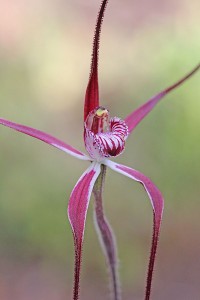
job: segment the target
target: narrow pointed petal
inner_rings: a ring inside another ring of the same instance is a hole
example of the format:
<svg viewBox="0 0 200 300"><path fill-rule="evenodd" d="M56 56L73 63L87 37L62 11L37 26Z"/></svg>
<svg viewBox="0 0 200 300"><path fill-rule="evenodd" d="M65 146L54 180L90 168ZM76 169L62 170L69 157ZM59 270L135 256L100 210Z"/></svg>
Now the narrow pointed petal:
<svg viewBox="0 0 200 300"><path fill-rule="evenodd" d="M88 157L83 153L77 150L71 146L52 136L39 130L26 126L9 121L5 119L0 118L0 124L1 124L15 130L25 134L33 137L40 140L57 148L79 159L84 160L92 160Z"/></svg>
<svg viewBox="0 0 200 300"><path fill-rule="evenodd" d="M121 300L121 294L119 278L118 271L118 262L117 249L115 237L111 227L108 221L105 216L104 212L102 195L104 186L105 176L106 170L106 166L102 165L102 171L99 176L96 182L93 190L95 201L95 205L94 216L95 226L101 245L109 267L111 284L111 289L113 296L113 300Z"/></svg>
<svg viewBox="0 0 200 300"><path fill-rule="evenodd" d="M101 29L103 20L104 14L108 0L103 0L101 5L97 19L95 32L94 36L93 45L92 57L90 75L88 85L86 91L84 109L84 121L85 121L90 111L94 109L99 106L99 98L98 77L98 62L100 38Z"/></svg>
<svg viewBox="0 0 200 300"><path fill-rule="evenodd" d="M125 121L128 127L129 131L130 134L135 128L142 120L155 106L162 98L185 82L188 79L195 73L200 69L200 64L198 64L191 72L186 75L181 79L177 82L167 88L151 98L148 101L125 118Z"/></svg>
<svg viewBox="0 0 200 300"><path fill-rule="evenodd" d="M149 263L147 277L147 283L146 287L145 300L149 300L150 298L151 289L152 283L152 278L154 267L156 253L159 235L164 205L164 200L160 192L150 179L138 171L135 170L126 166L115 163L108 160L104 162L106 165L115 171L120 173L132 179L141 183L144 187L150 199L153 210L154 215L153 234L151 248Z"/></svg>
<svg viewBox="0 0 200 300"><path fill-rule="evenodd" d="M68 216L72 229L74 238L75 254L75 258L74 281L73 300L79 300L79 290L80 274L82 251L84 233L86 218L89 202L94 185L96 180L100 173L100 165L96 163L92 163L90 167L85 171L75 186L71 194L68 207Z"/></svg>

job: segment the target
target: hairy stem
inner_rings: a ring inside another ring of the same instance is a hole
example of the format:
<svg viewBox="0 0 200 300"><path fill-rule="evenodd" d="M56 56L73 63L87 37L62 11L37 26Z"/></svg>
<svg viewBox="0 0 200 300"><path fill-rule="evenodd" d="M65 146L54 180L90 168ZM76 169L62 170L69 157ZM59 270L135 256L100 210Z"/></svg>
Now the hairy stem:
<svg viewBox="0 0 200 300"><path fill-rule="evenodd" d="M96 182L93 190L95 201L95 206L94 215L96 228L101 245L104 253L106 257L109 268L110 273L111 289L112 287L113 300L121 300L121 295L119 279L118 272L118 266L117 249L116 244L115 237L111 228L111 227L104 214L102 194L104 186L105 177L106 171L106 166L102 165L101 168L101 172Z"/></svg>
<svg viewBox="0 0 200 300"><path fill-rule="evenodd" d="M79 299L80 285L80 277L81 261L82 245L77 246L78 244L76 241L75 246L75 257L74 274L74 279L73 296L73 300L77 300Z"/></svg>
<svg viewBox="0 0 200 300"><path fill-rule="evenodd" d="M145 296L145 300L149 300L150 299L152 284L152 280L154 267L156 255L157 248L159 235L159 229L161 220L159 219L156 223L155 214L154 216L153 233L152 239L151 250L150 254L148 270L147 277L146 287Z"/></svg>

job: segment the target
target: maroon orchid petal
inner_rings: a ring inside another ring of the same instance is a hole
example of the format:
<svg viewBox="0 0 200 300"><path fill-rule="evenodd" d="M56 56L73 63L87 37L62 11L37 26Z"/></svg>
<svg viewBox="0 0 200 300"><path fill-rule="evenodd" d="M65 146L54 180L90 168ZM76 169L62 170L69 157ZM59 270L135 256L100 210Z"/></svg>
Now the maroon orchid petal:
<svg viewBox="0 0 200 300"><path fill-rule="evenodd" d="M151 291L152 279L153 272L156 252L157 248L158 240L164 205L164 200L159 190L158 189L149 178L145 176L141 173L140 172L126 166L115 163L108 160L104 163L112 169L124 175L141 183L144 187L150 199L154 214L154 220L153 233L151 249L148 271L147 280L146 292L145 296L145 300L149 300Z"/></svg>
<svg viewBox="0 0 200 300"><path fill-rule="evenodd" d="M99 48L100 38L101 28L103 20L104 14L108 0L104 0L101 5L99 13L97 19L95 33L94 35L93 48L90 75L85 97L84 114L84 121L85 121L90 111L94 109L99 106L99 99L98 78L98 58L99 52L98 54Z"/></svg>
<svg viewBox="0 0 200 300"><path fill-rule="evenodd" d="M26 126L19 124L0 118L0 124L1 124L8 127L20 132L28 135L40 140L57 148L77 158L84 160L90 160L90 158L88 157L83 153L77 150L71 146L48 134L36 129Z"/></svg>
<svg viewBox="0 0 200 300"><path fill-rule="evenodd" d="M72 192L70 198L68 208L68 216L72 229L74 237L75 255L75 264L74 279L74 283L73 300L77 300L79 297L79 286L80 276L81 260L82 248L86 218L90 197L96 180L100 173L100 165L94 162L83 174L77 183Z"/></svg>
<svg viewBox="0 0 200 300"><path fill-rule="evenodd" d="M184 77L174 84L167 88L161 92L154 96L144 104L140 107L134 111L124 119L128 127L129 131L129 133L133 131L134 129L142 120L155 106L160 100L170 92L172 91L183 83L189 78L196 72L199 70L200 66L200 64L199 64L189 73Z"/></svg>

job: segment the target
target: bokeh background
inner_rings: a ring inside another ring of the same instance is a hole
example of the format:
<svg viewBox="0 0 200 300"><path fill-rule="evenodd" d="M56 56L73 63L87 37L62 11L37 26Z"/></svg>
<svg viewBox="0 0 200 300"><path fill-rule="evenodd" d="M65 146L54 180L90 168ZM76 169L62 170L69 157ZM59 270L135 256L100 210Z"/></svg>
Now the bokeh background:
<svg viewBox="0 0 200 300"><path fill-rule="evenodd" d="M96 17L100 1L62 0L0 0L0 116L48 132L84 151L82 137L83 119L83 103L89 72L92 39ZM73 276L73 240L66 214L68 198L74 185L88 164L77 160L43 143L1 126L0 131L0 300L32 300L39 299L58 300L71 299ZM152 300L166 299L197 300L200 296L200 171L200 74L196 74L193 78L167 97L137 128L127 142L126 152L117 160L143 172L155 182L165 196L165 209L154 277ZM109 3L102 32L99 75L101 103L110 109L112 115L124 117L151 96L178 79L190 70L199 62L200 42L199 0L149 0L116 0ZM147 196L140 185L108 170L105 191L105 209L116 235L119 247L120 273L124 300L143 298L152 230L152 210ZM81 300L108 299L107 269L93 225L92 198L87 219L81 285Z"/></svg>

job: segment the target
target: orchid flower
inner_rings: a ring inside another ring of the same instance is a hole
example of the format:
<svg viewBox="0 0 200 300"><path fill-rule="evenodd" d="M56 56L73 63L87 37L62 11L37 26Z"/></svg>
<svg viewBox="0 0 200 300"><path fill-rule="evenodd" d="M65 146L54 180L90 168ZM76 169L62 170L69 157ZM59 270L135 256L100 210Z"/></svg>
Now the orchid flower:
<svg viewBox="0 0 200 300"><path fill-rule="evenodd" d="M125 176L142 184L148 195L153 209L153 232L145 293L145 300L150 299L153 271L162 217L164 202L163 198L159 190L150 179L138 171L127 166L111 161L110 158L118 156L124 151L126 141L132 132L142 120L156 105L165 96L183 83L195 73L200 68L200 64L196 66L193 70L177 82L150 98L147 102L131 113L123 120L117 117L111 118L108 110L99 104L98 73L98 56L101 28L105 10L108 0L103 0L100 9L97 20L94 37L90 75L85 97L84 112L84 139L85 147L88 153L87 155L64 142L50 135L39 130L0 118L0 124L11 128L15 130L38 139L63 151L78 159L87 161L91 164L82 175L76 184L70 196L68 208L68 216L74 237L75 257L73 300L78 300L79 296L80 276L83 244L86 219L88 207L92 192L94 193L95 205L95 224L109 267L113 293L113 299L117 300L121 299L117 267L118 262L116 245L114 236L111 228L104 214L102 199L102 194L107 167Z"/></svg>

